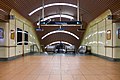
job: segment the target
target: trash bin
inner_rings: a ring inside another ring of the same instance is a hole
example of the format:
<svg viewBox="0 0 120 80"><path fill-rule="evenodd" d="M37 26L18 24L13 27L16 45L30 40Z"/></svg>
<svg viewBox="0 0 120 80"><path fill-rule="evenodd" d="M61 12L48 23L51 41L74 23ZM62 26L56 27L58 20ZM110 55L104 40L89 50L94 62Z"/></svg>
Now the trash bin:
<svg viewBox="0 0 120 80"><path fill-rule="evenodd" d="M84 53L91 54L91 46L86 46L86 52Z"/></svg>

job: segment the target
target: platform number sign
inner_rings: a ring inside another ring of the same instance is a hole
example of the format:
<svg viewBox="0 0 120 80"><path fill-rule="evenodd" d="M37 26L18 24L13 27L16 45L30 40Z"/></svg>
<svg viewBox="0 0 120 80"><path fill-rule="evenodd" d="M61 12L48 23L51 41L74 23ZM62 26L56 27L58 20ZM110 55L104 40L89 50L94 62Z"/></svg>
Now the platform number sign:
<svg viewBox="0 0 120 80"><path fill-rule="evenodd" d="M4 37L4 32L3 28L0 28L0 39L3 39Z"/></svg>
<svg viewBox="0 0 120 80"><path fill-rule="evenodd" d="M118 30L118 39L120 39L120 27Z"/></svg>

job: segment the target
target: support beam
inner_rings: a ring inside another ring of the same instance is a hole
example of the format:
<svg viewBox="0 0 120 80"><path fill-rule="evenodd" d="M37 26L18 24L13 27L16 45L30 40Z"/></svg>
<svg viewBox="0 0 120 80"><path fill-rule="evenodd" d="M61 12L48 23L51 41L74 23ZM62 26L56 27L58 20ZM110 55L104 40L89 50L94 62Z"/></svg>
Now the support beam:
<svg viewBox="0 0 120 80"><path fill-rule="evenodd" d="M77 7L78 5L77 10L77 21L81 20L80 19L80 7L79 0L77 0Z"/></svg>
<svg viewBox="0 0 120 80"><path fill-rule="evenodd" d="M44 0L42 0L42 7L43 5L42 14L42 18L45 18L44 17ZM45 19L43 19L43 20L44 20Z"/></svg>

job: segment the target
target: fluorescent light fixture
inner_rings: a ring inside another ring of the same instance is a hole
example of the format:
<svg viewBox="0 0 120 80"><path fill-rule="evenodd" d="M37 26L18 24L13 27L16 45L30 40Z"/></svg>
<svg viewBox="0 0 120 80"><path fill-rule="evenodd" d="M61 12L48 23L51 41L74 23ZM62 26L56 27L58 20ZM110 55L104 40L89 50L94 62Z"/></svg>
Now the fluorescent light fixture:
<svg viewBox="0 0 120 80"><path fill-rule="evenodd" d="M55 44L61 43L66 44L70 46L74 46L73 45L67 42L63 41L56 41L54 42L53 42L47 45L45 48L47 48L47 47L52 45Z"/></svg>
<svg viewBox="0 0 120 80"><path fill-rule="evenodd" d="M22 31L18 31L16 32L28 34L27 32Z"/></svg>
<svg viewBox="0 0 120 80"><path fill-rule="evenodd" d="M40 21L45 21L53 18L57 18L61 17L71 19L71 20L75 18L73 17L68 15L60 14L62 15L58 14L60 15L55 15L49 16L45 18L42 20Z"/></svg>
<svg viewBox="0 0 120 80"><path fill-rule="evenodd" d="M2 9L0 9L0 11L5 12L3 13L8 13Z"/></svg>
<svg viewBox="0 0 120 80"><path fill-rule="evenodd" d="M42 39L43 39L52 34L59 33L63 33L68 34L74 37L79 40L79 37L75 35L75 34L68 31L60 30L56 30L58 31L53 31L48 33L41 38Z"/></svg>
<svg viewBox="0 0 120 80"><path fill-rule="evenodd" d="M36 12L44 8L45 8L53 6L68 6L72 7L77 8L77 6L73 4L65 3L54 3L50 4L44 5L44 7L43 6L38 8L34 10L28 14L30 16L34 14Z"/></svg>
<svg viewBox="0 0 120 80"><path fill-rule="evenodd" d="M45 21L50 19L62 17L62 18L66 18L72 20L74 19L74 17L67 15L62 14L62 15L57 14L55 15L54 15L46 17L40 21ZM41 23L39 22L36 24L39 25Z"/></svg>
<svg viewBox="0 0 120 80"><path fill-rule="evenodd" d="M73 45L67 42L63 41L55 41L57 42L53 42L48 45L58 44L56 43L61 43L69 45L69 46L73 46Z"/></svg>

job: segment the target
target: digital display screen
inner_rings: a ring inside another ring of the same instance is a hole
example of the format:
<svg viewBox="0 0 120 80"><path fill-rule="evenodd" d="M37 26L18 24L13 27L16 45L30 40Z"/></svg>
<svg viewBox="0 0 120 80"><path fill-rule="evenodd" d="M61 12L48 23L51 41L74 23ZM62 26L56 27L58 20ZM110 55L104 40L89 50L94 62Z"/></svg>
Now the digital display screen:
<svg viewBox="0 0 120 80"><path fill-rule="evenodd" d="M44 31L44 29L40 28L36 28L36 31Z"/></svg>
<svg viewBox="0 0 120 80"><path fill-rule="evenodd" d="M45 24L56 25L79 25L83 23L80 21L54 21L46 22L48 21L44 21L40 23L43 25Z"/></svg>

